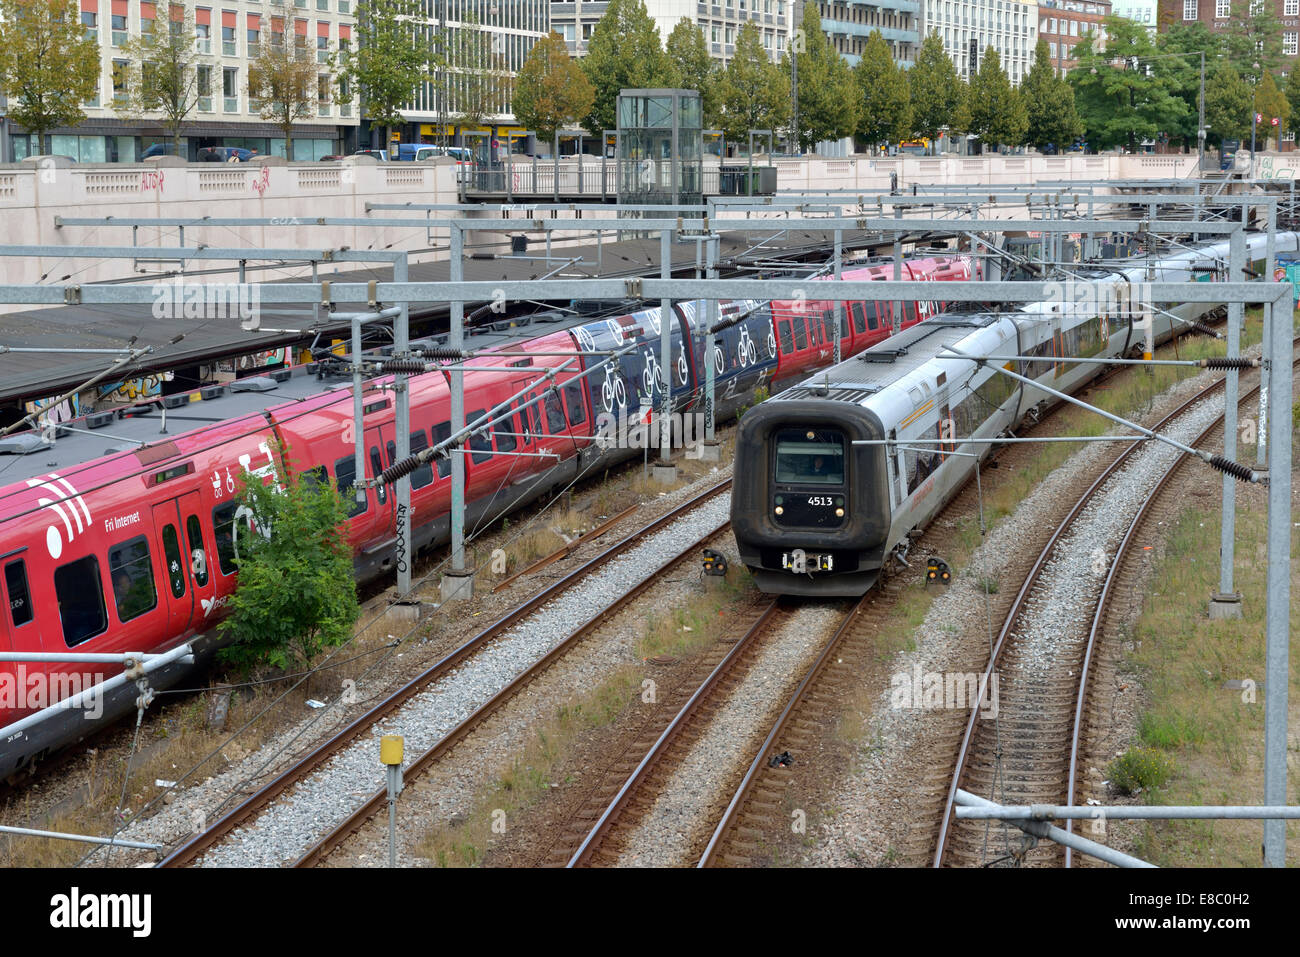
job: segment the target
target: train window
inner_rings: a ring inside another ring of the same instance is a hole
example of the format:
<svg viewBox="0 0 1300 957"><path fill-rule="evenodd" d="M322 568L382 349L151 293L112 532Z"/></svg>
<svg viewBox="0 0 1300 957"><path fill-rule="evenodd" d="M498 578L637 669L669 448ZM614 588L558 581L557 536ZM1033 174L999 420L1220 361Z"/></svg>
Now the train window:
<svg viewBox="0 0 1300 957"><path fill-rule="evenodd" d="M506 453L513 452L517 447L518 443L514 434L514 416L512 415L500 420L494 427L495 440L497 451Z"/></svg>
<svg viewBox="0 0 1300 957"><path fill-rule="evenodd" d="M531 426L525 430L530 432L535 437L539 437L543 434L541 422L540 402L533 401L522 414L526 415L530 419ZM527 398L531 400L536 397L531 393Z"/></svg>
<svg viewBox="0 0 1300 957"><path fill-rule="evenodd" d="M383 471L380 449L376 446L371 446L370 451L370 459L372 472L375 476L379 476ZM375 486L378 501L381 506L386 502L386 485L380 483Z"/></svg>
<svg viewBox="0 0 1300 957"><path fill-rule="evenodd" d="M832 310L825 310L821 312L822 341L829 344L833 343L836 337L836 327L835 312Z"/></svg>
<svg viewBox="0 0 1300 957"><path fill-rule="evenodd" d="M472 452L471 459L476 465L490 460L492 449L491 440L483 434L475 434L470 437L468 444ZM484 417L486 412L480 409L467 414L467 422L474 422Z"/></svg>
<svg viewBox="0 0 1300 957"><path fill-rule="evenodd" d="M92 555L58 567L54 573L54 583L65 644L69 647L74 647L107 630L108 624L98 559Z"/></svg>
<svg viewBox="0 0 1300 957"><path fill-rule="evenodd" d="M109 549L108 555L110 575L112 581L118 620L125 623L157 607L157 597L147 540L143 535Z"/></svg>
<svg viewBox="0 0 1300 957"><path fill-rule="evenodd" d="M176 527L170 523L163 527L162 538L167 575L172 593L177 598L184 596L186 580L184 564L181 556L179 536Z"/></svg>
<svg viewBox="0 0 1300 957"><path fill-rule="evenodd" d="M450 437L451 433L450 422L444 421L435 425L432 430L433 444L438 445ZM450 475L451 467L450 457L440 455L436 460L437 471L440 478L445 478Z"/></svg>
<svg viewBox="0 0 1300 957"><path fill-rule="evenodd" d="M860 302L851 303L850 310L853 331L857 334L863 334L866 330L866 321L865 317L864 304Z"/></svg>
<svg viewBox="0 0 1300 957"><path fill-rule="evenodd" d="M313 488L324 485L328 485L328 474L325 466L320 466L307 470L301 473L302 482L308 487Z"/></svg>
<svg viewBox="0 0 1300 957"><path fill-rule="evenodd" d="M776 324L781 353L788 354L794 351L793 340L791 332L791 323L788 321L781 321Z"/></svg>
<svg viewBox="0 0 1300 957"><path fill-rule="evenodd" d="M213 524L220 571L225 575L233 575L237 570L234 541L234 523L237 506L235 502L228 502L213 508Z"/></svg>
<svg viewBox="0 0 1300 957"><path fill-rule="evenodd" d="M422 489L433 482L433 470L431 464L423 464L411 473L411 489ZM423 429L411 432L409 448L412 455L416 454L429 447L426 433Z"/></svg>
<svg viewBox="0 0 1300 957"><path fill-rule="evenodd" d="M339 494L343 497L344 504L349 518L353 517L366 511L368 507L368 498L360 503L356 500L354 489L356 476L355 459L352 455L337 460L335 464L335 473L337 481ZM390 442L390 458L393 453Z"/></svg>
<svg viewBox="0 0 1300 957"><path fill-rule="evenodd" d="M841 433L825 430L784 429L776 434L776 482L784 484L842 485L844 481L844 438Z"/></svg>
<svg viewBox="0 0 1300 957"><path fill-rule="evenodd" d="M801 351L807 348L808 343L807 338L807 333L804 320L802 316L797 316L792 322L793 327L796 351Z"/></svg>
<svg viewBox="0 0 1300 957"><path fill-rule="evenodd" d="M847 339L851 336L852 332L851 324L843 307L841 304L832 315L839 328L842 339Z"/></svg>
<svg viewBox="0 0 1300 957"><path fill-rule="evenodd" d="M32 621L33 613L24 561L20 559L6 565L4 571L12 624L17 627Z"/></svg>
<svg viewBox="0 0 1300 957"><path fill-rule="evenodd" d="M565 398L568 414L568 420L571 426L576 426L585 422L585 408L581 386L574 381L564 387Z"/></svg>
<svg viewBox="0 0 1300 957"><path fill-rule="evenodd" d="M566 424L560 400L557 392L552 390L545 393L545 408L547 429L550 435L557 435L564 432Z"/></svg>
<svg viewBox="0 0 1300 957"><path fill-rule="evenodd" d="M207 561L207 553L203 542L201 528L197 515L189 515L186 520L186 528L191 560L191 570L197 585L201 587L206 586L208 580Z"/></svg>
<svg viewBox="0 0 1300 957"><path fill-rule="evenodd" d="M904 324L915 322L917 318L916 303L912 301L903 301Z"/></svg>

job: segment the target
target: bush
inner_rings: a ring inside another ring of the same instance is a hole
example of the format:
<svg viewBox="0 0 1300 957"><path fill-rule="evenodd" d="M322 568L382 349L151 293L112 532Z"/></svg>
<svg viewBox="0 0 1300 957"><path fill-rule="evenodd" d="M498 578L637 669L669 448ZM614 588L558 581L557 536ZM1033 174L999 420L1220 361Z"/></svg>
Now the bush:
<svg viewBox="0 0 1300 957"><path fill-rule="evenodd" d="M1172 760L1158 750L1147 748L1131 748L1111 762L1108 771L1110 783L1123 794L1132 794L1141 789L1149 789L1162 787L1168 783L1174 769Z"/></svg>
<svg viewBox="0 0 1300 957"><path fill-rule="evenodd" d="M334 483L324 484L293 476L283 488L264 484L245 473L237 501L251 514L254 527L268 534L251 533L246 522L237 520L238 584L230 602L230 616L221 624L222 637L234 640L222 653L223 659L245 667L264 665L283 668L308 663L323 649L346 641L359 614L344 505Z"/></svg>

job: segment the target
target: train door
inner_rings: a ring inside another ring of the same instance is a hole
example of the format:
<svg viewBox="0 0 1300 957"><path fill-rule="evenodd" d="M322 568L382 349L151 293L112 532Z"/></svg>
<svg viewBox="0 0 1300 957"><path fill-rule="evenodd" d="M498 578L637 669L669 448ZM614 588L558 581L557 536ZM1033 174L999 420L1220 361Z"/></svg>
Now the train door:
<svg viewBox="0 0 1300 957"><path fill-rule="evenodd" d="M888 434L887 456L889 464L890 486L893 490L895 506L901 503L905 498L902 480L901 453L897 445L897 429L891 429Z"/></svg>
<svg viewBox="0 0 1300 957"><path fill-rule="evenodd" d="M937 375L936 383L939 394L935 402L939 407L939 421L937 438L942 441L939 447L940 455L940 462L946 461L947 455L954 450L955 426L951 416L946 372L942 372Z"/></svg>
<svg viewBox="0 0 1300 957"><path fill-rule="evenodd" d="M214 554L211 533L204 533L201 518L200 496L197 491L182 495L177 501L183 527L178 529L178 535L182 540L182 556L189 569L189 582L192 593L192 610L196 627L202 627L202 622L211 616L214 606L215 582L210 568ZM170 586L170 564L164 543L164 560L168 561L168 578Z"/></svg>
<svg viewBox="0 0 1300 957"><path fill-rule="evenodd" d="M384 460L385 437L381 426L373 426L365 429L367 469L367 477L376 478L394 462ZM375 486L375 493L377 497L377 519L382 522L385 518L388 501L388 487L381 483ZM390 434L394 431L392 427L387 427Z"/></svg>
<svg viewBox="0 0 1300 957"><path fill-rule="evenodd" d="M166 604L168 623L165 633L171 637L187 632L194 610L194 594L184 540L184 525L181 517L180 498L153 507L155 539L160 544L165 586L161 589Z"/></svg>

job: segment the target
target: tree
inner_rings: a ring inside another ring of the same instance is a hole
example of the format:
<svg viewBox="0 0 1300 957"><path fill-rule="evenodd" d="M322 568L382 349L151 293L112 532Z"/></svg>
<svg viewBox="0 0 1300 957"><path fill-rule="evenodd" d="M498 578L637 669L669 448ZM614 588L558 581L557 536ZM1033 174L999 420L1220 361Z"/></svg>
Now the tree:
<svg viewBox="0 0 1300 957"><path fill-rule="evenodd" d="M1289 106L1291 115L1300 115L1300 70L1292 70L1288 76L1284 91Z"/></svg>
<svg viewBox="0 0 1300 957"><path fill-rule="evenodd" d="M821 28L821 22L816 3L804 3L801 26L802 50L797 42L792 43L785 62L784 72L789 72L789 55L797 56L798 82L798 128L795 132L801 148L810 151L821 141L837 139L854 134L857 124L857 98L851 71Z"/></svg>
<svg viewBox="0 0 1300 957"><path fill-rule="evenodd" d="M1022 143L1028 127L1028 117L1025 105L1019 92L1011 86L1009 79L1000 64L1000 56L991 45L984 51L977 74L971 84L969 98L969 131L980 136L982 143L988 146L996 144L1014 146Z"/></svg>
<svg viewBox="0 0 1300 957"><path fill-rule="evenodd" d="M909 136L912 108L906 71L894 62L888 46L879 30L873 30L866 41L859 63L852 69L858 96L858 115L857 134L871 146L901 141Z"/></svg>
<svg viewBox="0 0 1300 957"><path fill-rule="evenodd" d="M1255 89L1253 101L1254 111L1261 115L1257 137L1263 142L1267 142L1269 137L1275 137L1280 141L1283 130L1287 128L1291 110L1289 102L1271 73L1265 73ZM1279 122L1275 128L1271 122L1275 117Z"/></svg>
<svg viewBox="0 0 1300 957"><path fill-rule="evenodd" d="M761 33L753 21L744 23L738 32L734 55L723 72L719 86L722 105L722 127L729 141L748 144L750 130L775 130L787 123L790 116L790 89L787 73L771 61L762 43Z"/></svg>
<svg viewBox="0 0 1300 957"><path fill-rule="evenodd" d="M197 52L194 11L180 4L172 4L166 26L160 27L155 21L141 20L141 35L130 38L121 48L130 61L127 98L119 112L136 117L161 112L177 156L181 155L179 144L180 134L189 115L197 107L200 96L210 96L210 90L200 89L200 67L211 69L212 59Z"/></svg>
<svg viewBox="0 0 1300 957"><path fill-rule="evenodd" d="M677 84L677 75L672 63L662 48L657 27L647 11L643 0L609 0L605 13L594 27L587 54L579 63L594 90L593 105L582 125L594 136L600 137L604 131L616 128L616 103L619 92L626 88L655 88L672 87Z"/></svg>
<svg viewBox="0 0 1300 957"><path fill-rule="evenodd" d="M244 472L234 533L238 570L237 588L230 599L228 618L220 625L222 635L233 640L221 656L243 666L266 665L282 668L307 664L323 649L345 641L358 614L352 559L347 532L347 513L335 484L321 484L311 472L292 476L282 489ZM246 517L251 517L254 528L264 534L250 530Z"/></svg>
<svg viewBox="0 0 1300 957"><path fill-rule="evenodd" d="M1157 37L1157 52L1165 57L1151 62L1152 69L1157 69L1171 82L1174 93L1186 103L1185 119L1178 128L1169 130L1171 135L1182 139L1185 146L1191 149L1197 148L1197 125L1200 113L1201 75L1201 53L1205 53L1206 79L1222 51L1222 35L1206 28L1204 24L1198 21L1190 23L1177 22ZM1180 56L1166 56L1173 53L1184 54Z"/></svg>
<svg viewBox="0 0 1300 957"><path fill-rule="evenodd" d="M674 27L665 42L666 53L674 68L681 88L697 90L701 94L704 123L709 126L716 125L718 117L718 85L719 77L715 71L701 27L687 17L683 17Z"/></svg>
<svg viewBox="0 0 1300 957"><path fill-rule="evenodd" d="M1156 48L1146 28L1124 17L1110 16L1105 20L1106 34L1105 49L1101 50L1091 29L1073 51L1078 64L1069 74L1077 108L1091 146L1103 150L1124 144L1133 150L1144 140L1154 140L1162 133L1180 130L1187 117L1188 105L1175 93L1175 81L1170 73L1160 68Z"/></svg>
<svg viewBox="0 0 1300 957"><path fill-rule="evenodd" d="M343 56L338 77L339 93L346 98L350 87L361 93L363 115L373 124L386 130L386 142L391 142L391 128L405 122L400 109L414 99L422 84L433 81L433 70L439 60L417 31L414 21L424 16L421 0L360 0L356 9L357 47Z"/></svg>
<svg viewBox="0 0 1300 957"><path fill-rule="evenodd" d="M1282 49L1282 27L1272 0L1236 0L1231 7L1232 15L1228 22L1223 41L1223 51L1238 72L1252 85L1258 83L1265 74L1279 72L1284 64Z"/></svg>
<svg viewBox="0 0 1300 957"><path fill-rule="evenodd" d="M481 29L475 16L469 15L452 41L448 62L451 69L451 81L455 86L453 121L460 130L485 126L490 117L507 111L510 100L510 79L504 65L504 34Z"/></svg>
<svg viewBox="0 0 1300 957"><path fill-rule="evenodd" d="M594 90L577 63L569 56L565 42L559 34L553 31L533 46L517 77L513 100L514 113L520 124L534 131L540 141L554 141L559 129L587 115L594 99Z"/></svg>
<svg viewBox="0 0 1300 957"><path fill-rule="evenodd" d="M1054 145L1063 152L1085 131L1075 107L1073 90L1065 79L1058 76L1051 62L1046 41L1039 40L1036 46L1034 62L1022 81L1019 91L1026 109L1027 128L1024 141L1040 150L1049 144Z"/></svg>
<svg viewBox="0 0 1300 957"><path fill-rule="evenodd" d="M322 75L328 82L328 74L319 74L314 51L308 47L305 35L296 33L291 38L285 35L293 26L294 8L287 0L280 0L270 16L272 31L270 42L260 42L258 55L249 63L247 89L250 100L260 101L259 113L262 119L272 122L284 133L286 158L293 159L292 132L296 121L312 117L322 92Z"/></svg>
<svg viewBox="0 0 1300 957"><path fill-rule="evenodd" d="M0 0L0 85L8 95L8 116L27 131L36 135L36 153L44 152L46 135L50 130L64 126L75 126L86 118L82 104L95 98L98 92L101 69L99 48L94 40L85 37L76 0Z"/></svg>
<svg viewBox="0 0 1300 957"><path fill-rule="evenodd" d="M1227 60L1219 60L1206 82L1206 115L1210 137L1220 142L1224 139L1241 140L1249 136L1251 114L1252 96L1249 86Z"/></svg>
<svg viewBox="0 0 1300 957"><path fill-rule="evenodd" d="M944 126L957 133L965 129L965 88L951 60L945 53L940 35L935 31L925 38L917 55L915 64L908 73L908 78L912 111L912 132L916 137L934 139Z"/></svg>

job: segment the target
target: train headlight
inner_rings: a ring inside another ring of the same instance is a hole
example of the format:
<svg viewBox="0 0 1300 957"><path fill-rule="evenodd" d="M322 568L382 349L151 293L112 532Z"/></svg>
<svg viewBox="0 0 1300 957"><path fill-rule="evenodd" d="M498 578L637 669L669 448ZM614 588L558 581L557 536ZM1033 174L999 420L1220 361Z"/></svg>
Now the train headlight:
<svg viewBox="0 0 1300 957"><path fill-rule="evenodd" d="M844 508L837 508L835 511L835 515L840 518L844 517Z"/></svg>
<svg viewBox="0 0 1300 957"><path fill-rule="evenodd" d="M775 507L775 514L779 516L783 514L784 510L782 506L779 505Z"/></svg>

